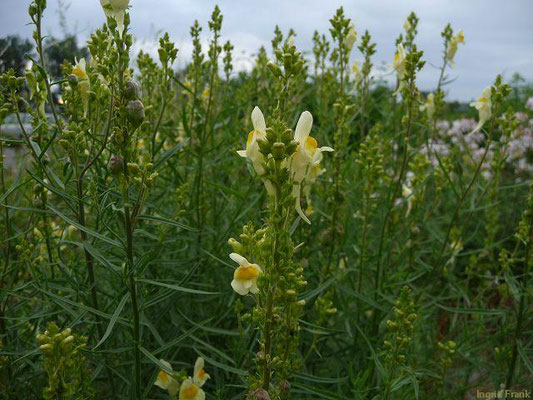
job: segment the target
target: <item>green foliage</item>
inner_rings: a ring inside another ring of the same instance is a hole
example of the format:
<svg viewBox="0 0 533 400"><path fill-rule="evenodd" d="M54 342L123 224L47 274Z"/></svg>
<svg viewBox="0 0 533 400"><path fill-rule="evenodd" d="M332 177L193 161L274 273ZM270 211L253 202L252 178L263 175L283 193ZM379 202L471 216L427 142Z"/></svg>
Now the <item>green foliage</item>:
<svg viewBox="0 0 533 400"><path fill-rule="evenodd" d="M448 24L441 33L443 53L433 90L420 94L416 78L428 66L417 44L418 16L408 15L393 58L394 88L376 77L376 46L369 31L358 37L355 25L340 8L331 19L329 33L314 32L311 57L296 46L296 32L275 27L271 48L259 48L251 70L239 72L232 42L223 43L223 16L216 6L205 28L196 20L191 27L192 59L180 61L181 54L167 33L162 35L155 59L145 51L134 56L128 1L105 1L106 24L92 33L86 47L79 48L74 37L51 42L40 31L47 1L34 0L29 7L34 44L11 42L0 79L0 399L137 399L160 398L199 399L423 399L466 398L488 388L523 389L531 380L531 285L533 206L530 178L533 162L531 86L516 76L506 84L499 75L471 107L446 101L447 74L465 37ZM22 54L34 49L32 68L23 69ZM14 122L21 134L15 137L6 131ZM55 101L56 86L60 88L61 101ZM191 360L197 360L191 377Z"/></svg>

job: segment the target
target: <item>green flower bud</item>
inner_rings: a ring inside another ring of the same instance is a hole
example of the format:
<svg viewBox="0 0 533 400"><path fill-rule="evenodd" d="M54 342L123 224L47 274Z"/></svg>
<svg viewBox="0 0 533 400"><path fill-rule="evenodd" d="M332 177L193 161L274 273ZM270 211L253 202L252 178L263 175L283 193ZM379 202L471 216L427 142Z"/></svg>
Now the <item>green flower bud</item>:
<svg viewBox="0 0 533 400"><path fill-rule="evenodd" d="M128 172L129 172L135 175L139 173L140 171L139 165L136 163L127 163Z"/></svg>
<svg viewBox="0 0 533 400"><path fill-rule="evenodd" d="M234 238L230 238L229 240L228 238L228 244L232 247L233 251L237 253L241 253L243 249L243 248L242 244L235 239Z"/></svg>
<svg viewBox="0 0 533 400"><path fill-rule="evenodd" d="M281 142L275 142L272 146L272 154L274 158L274 159L279 160L283 159L285 152L285 144Z"/></svg>
<svg viewBox="0 0 533 400"><path fill-rule="evenodd" d="M281 70L279 66L276 64L272 62L267 63L267 67L273 75L277 78L281 77L283 75Z"/></svg>

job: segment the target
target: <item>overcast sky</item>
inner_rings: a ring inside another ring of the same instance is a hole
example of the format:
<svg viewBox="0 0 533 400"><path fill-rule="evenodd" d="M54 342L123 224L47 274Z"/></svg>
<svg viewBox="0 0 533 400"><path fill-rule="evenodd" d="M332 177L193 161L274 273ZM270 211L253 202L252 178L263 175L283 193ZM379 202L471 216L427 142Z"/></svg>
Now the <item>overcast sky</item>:
<svg viewBox="0 0 533 400"><path fill-rule="evenodd" d="M204 27L204 39L207 44L207 23L214 5L218 4L224 16L223 27L223 40L229 39L235 46L238 68L250 68L251 57L261 45L269 46L276 23L285 32L292 27L297 33L296 46L304 51L311 52L313 30L328 33L329 19L341 4L347 16L354 20L357 32L361 33L368 29L377 45L375 65L390 64L394 51L394 40L402 29L403 22L411 11L415 11L420 19L417 44L424 52L424 59L428 61L418 80L421 90L430 90L436 86L438 71L430 65L440 65L442 40L439 33L448 21L455 30L464 29L466 46L460 46L456 56L456 66L449 73L456 80L447 87L450 99L469 100L478 96L483 88L493 82L496 74L501 73L507 78L517 71L528 80L533 82L533 0L362 0L350 1L328 0L221 0L217 2L209 0L131 0L132 32L138 41L135 48L144 47L155 52L157 38L162 31L167 31L178 46L180 63L184 65L191 55L189 28L196 18ZM70 32L76 33L85 41L92 30L104 23L105 19L98 0L48 0L49 7L45 13L44 30L46 34L59 36L63 34L59 24L58 6L62 2L69 5L66 15ZM32 27L28 25L27 7L30 0L0 0L0 37L11 33L30 37ZM356 49L351 59L359 59L360 55Z"/></svg>

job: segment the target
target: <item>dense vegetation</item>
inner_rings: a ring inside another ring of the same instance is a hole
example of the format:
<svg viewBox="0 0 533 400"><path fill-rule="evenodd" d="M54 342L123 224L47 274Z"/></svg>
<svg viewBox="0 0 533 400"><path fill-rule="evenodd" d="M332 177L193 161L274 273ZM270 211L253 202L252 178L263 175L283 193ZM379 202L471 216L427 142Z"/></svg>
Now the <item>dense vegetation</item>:
<svg viewBox="0 0 533 400"><path fill-rule="evenodd" d="M374 77L375 46L369 32L359 33L341 7L331 19L329 33L315 33L312 59L305 59L295 44L295 32L276 29L271 49L260 48L251 72L234 72L231 42L221 43L222 15L216 6L208 26L209 48L201 48L202 27L196 21L190 29L194 56L184 71L173 69L179 52L166 33L160 40L157 60L142 52L133 60L128 0L100 0L108 20L80 50L74 38L44 43L41 29L46 0L34 0L29 7L35 50L28 65L18 57L0 77L0 123L17 123L21 138L0 131L1 170L0 315L0 398L7 399L243 399L467 399L481 392L530 389L533 373L531 289L533 198L529 179L533 166L533 100L531 87L517 77L509 84L496 76L470 108L447 103L445 89L456 52L465 50L463 32L446 25L441 33L443 52L433 92L420 93L416 79L426 60L416 44L418 18L412 13L405 22L391 67L397 82L393 89ZM3 157L18 148L14 161Z"/></svg>

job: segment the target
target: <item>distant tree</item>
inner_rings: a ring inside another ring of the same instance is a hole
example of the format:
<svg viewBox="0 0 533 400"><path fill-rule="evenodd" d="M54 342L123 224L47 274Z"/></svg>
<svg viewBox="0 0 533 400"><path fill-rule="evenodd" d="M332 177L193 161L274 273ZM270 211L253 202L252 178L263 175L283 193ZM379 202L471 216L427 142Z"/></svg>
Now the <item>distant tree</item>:
<svg viewBox="0 0 533 400"><path fill-rule="evenodd" d="M27 55L33 53L34 45L29 39L23 39L17 35L9 35L0 39L0 74L12 68L19 75L23 74L25 66L28 61Z"/></svg>
<svg viewBox="0 0 533 400"><path fill-rule="evenodd" d="M79 47L75 36L70 35L61 40L53 38L48 39L45 44L45 55L48 69L53 78L57 79L61 77L61 65L65 60L71 63L74 63L75 59L79 59L88 55L88 51L86 47Z"/></svg>

